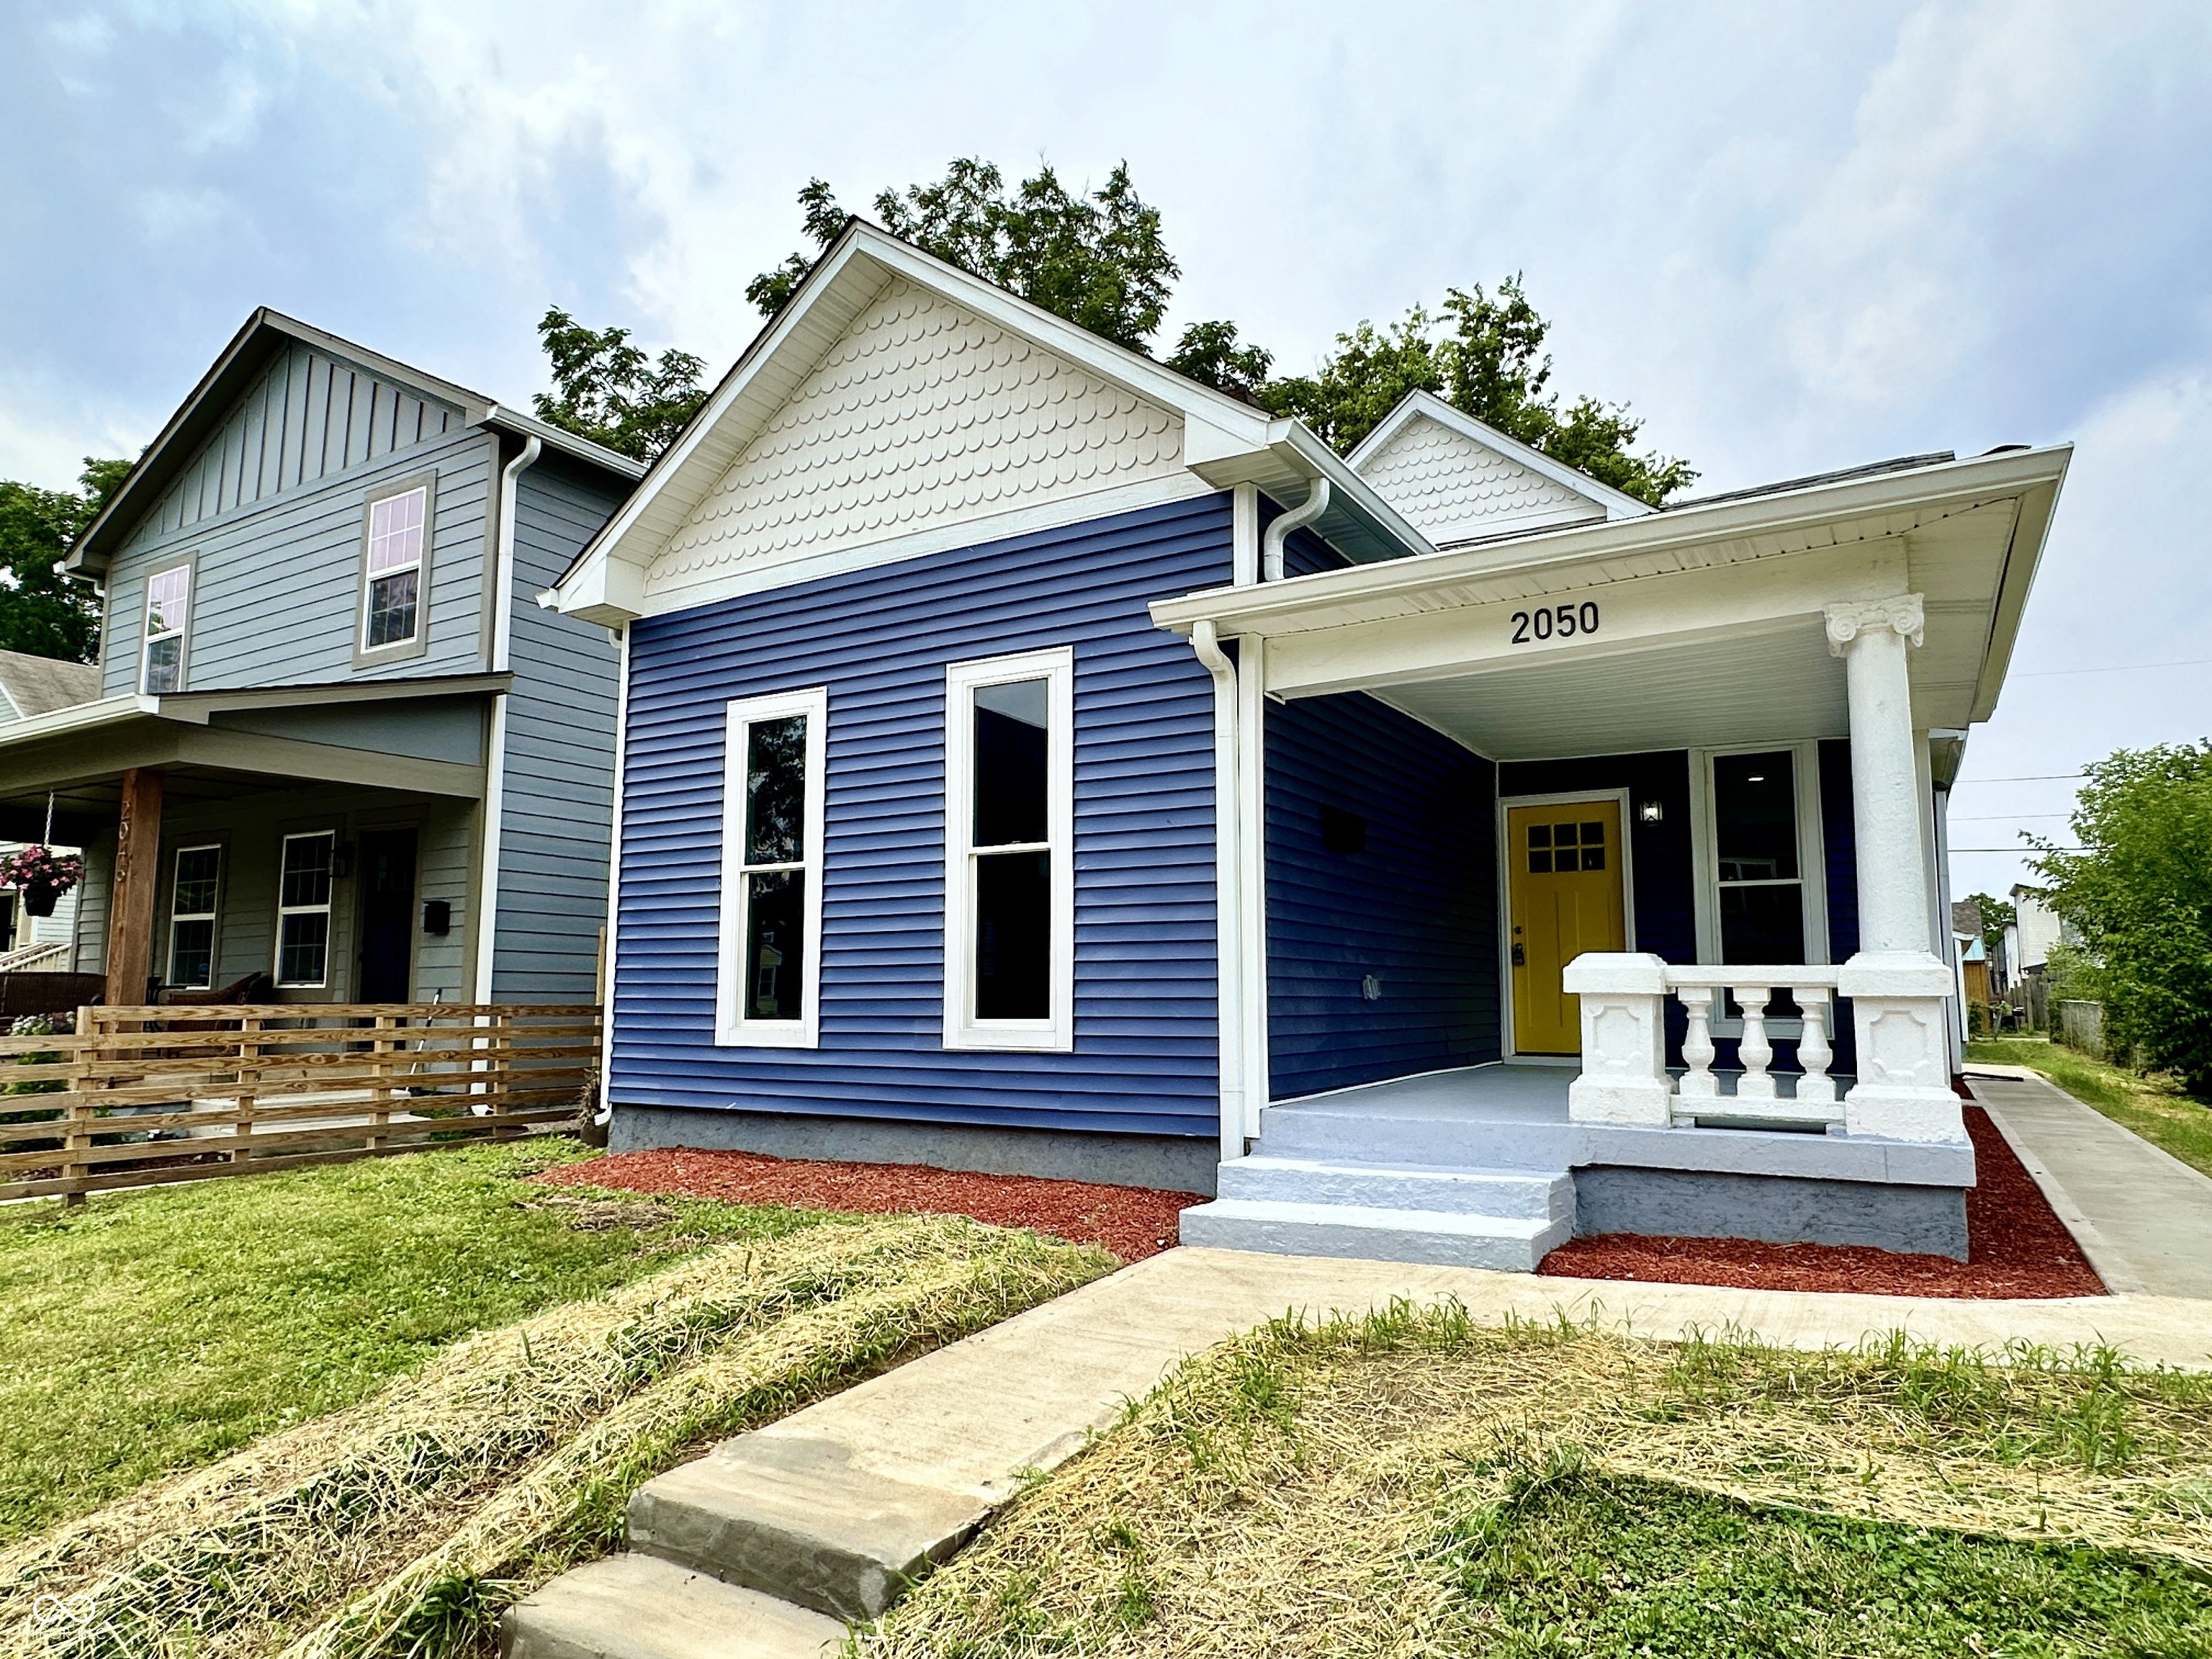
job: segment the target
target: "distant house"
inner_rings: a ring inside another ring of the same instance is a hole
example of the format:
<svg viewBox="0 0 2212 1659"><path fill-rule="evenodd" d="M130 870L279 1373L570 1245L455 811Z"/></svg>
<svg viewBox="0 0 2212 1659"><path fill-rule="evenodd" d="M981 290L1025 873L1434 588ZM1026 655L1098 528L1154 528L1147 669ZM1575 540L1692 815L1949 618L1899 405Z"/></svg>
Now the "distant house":
<svg viewBox="0 0 2212 1659"><path fill-rule="evenodd" d="M38 837L52 802L57 840L83 848L89 871L75 916L76 969L106 975L111 1003L243 985L280 1001L581 1000L593 996L605 902L617 657L607 631L530 602L603 525L642 470L635 463L458 386L264 308L252 316L176 412L70 556L68 568L100 591L105 613L96 684L0 723L0 835Z"/></svg>
<svg viewBox="0 0 2212 1659"><path fill-rule="evenodd" d="M2017 884L2009 892L2015 908L2019 972L2039 975L2046 967L2051 950L2069 941L2068 927L2047 902L2047 896L2040 890Z"/></svg>
<svg viewBox="0 0 2212 1659"><path fill-rule="evenodd" d="M1185 1242L1527 1267L1574 1230L1747 1235L1962 1253L1973 1155L1953 1089L1957 1011L1941 820L1970 725L1992 712L2069 451L1922 455L1655 510L1421 393L1410 395L1352 455L860 223L853 223L547 598L562 614L621 629L626 654L608 1085L616 1146L704 1145L1134 1181L1218 1193L1183 1218Z"/></svg>
<svg viewBox="0 0 2212 1659"><path fill-rule="evenodd" d="M100 682L97 667L9 651L0 651L0 732L19 722L97 697ZM28 915L19 894L0 888L0 972L22 964L68 972L73 962L76 901L75 890L62 896L49 917ZM26 842L0 839L0 856L19 850ZM34 833L44 835L43 822Z"/></svg>

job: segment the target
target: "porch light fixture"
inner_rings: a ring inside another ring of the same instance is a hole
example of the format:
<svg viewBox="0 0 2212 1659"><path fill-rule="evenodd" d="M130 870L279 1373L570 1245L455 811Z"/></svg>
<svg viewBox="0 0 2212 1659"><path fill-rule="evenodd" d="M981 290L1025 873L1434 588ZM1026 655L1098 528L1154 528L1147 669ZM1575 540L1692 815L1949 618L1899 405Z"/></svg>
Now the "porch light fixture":
<svg viewBox="0 0 2212 1659"><path fill-rule="evenodd" d="M1639 802L1637 811L1638 820L1645 823L1657 823L1664 820L1663 802L1656 799Z"/></svg>

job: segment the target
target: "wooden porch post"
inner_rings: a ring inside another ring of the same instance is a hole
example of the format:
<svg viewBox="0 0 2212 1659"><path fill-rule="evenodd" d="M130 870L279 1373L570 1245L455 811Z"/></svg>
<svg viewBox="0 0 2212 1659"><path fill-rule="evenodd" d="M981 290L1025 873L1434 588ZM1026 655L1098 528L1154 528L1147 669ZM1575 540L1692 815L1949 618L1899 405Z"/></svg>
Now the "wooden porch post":
<svg viewBox="0 0 2212 1659"><path fill-rule="evenodd" d="M158 882L164 781L159 770L132 769L123 775L111 894L106 964L106 1002L111 1006L143 1005L152 970L155 899Z"/></svg>

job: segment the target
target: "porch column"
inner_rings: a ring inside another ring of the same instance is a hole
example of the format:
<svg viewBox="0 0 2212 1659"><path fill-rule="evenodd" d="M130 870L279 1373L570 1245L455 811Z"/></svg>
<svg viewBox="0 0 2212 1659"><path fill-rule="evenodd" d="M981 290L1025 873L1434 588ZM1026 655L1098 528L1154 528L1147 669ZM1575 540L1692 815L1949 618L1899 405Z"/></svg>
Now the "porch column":
<svg viewBox="0 0 2212 1659"><path fill-rule="evenodd" d="M155 890L158 884L164 781L159 770L132 769L123 775L118 812L117 843L111 887L105 1001L111 1006L143 1004L152 969Z"/></svg>
<svg viewBox="0 0 2212 1659"><path fill-rule="evenodd" d="M1952 974L1928 946L1931 935L1926 817L1911 712L1906 653L1923 638L1923 598L1910 594L1826 606L1826 626L1830 651L1846 661L1860 934L1860 951L1838 969L1838 992L1852 1000L1859 1081L1844 1098L1846 1133L1924 1141L1960 1141L1966 1138L1959 1099L1951 1091L1946 1000L1952 988Z"/></svg>

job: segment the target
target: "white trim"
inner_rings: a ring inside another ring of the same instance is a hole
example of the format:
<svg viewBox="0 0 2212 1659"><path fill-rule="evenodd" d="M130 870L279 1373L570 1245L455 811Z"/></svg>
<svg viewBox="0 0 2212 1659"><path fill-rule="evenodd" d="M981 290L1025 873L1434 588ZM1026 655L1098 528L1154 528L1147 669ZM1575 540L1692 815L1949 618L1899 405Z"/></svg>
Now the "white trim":
<svg viewBox="0 0 2212 1659"><path fill-rule="evenodd" d="M184 690L190 627L196 604L195 560L188 556L179 562L148 573L142 594L140 667L137 690L142 696L173 695ZM165 577L180 573L184 578L183 618L179 624L156 634L152 626L155 584ZM155 643L173 638L178 640L177 685L156 693L149 688L151 647Z"/></svg>
<svg viewBox="0 0 2212 1659"><path fill-rule="evenodd" d="M180 988L212 989L216 975L224 845L219 842L177 846L173 850L170 876L171 916L162 977L166 984ZM213 900L208 910L179 914L176 904L182 858L185 854L209 850L217 854ZM189 985L175 977L176 927L179 921L205 921L210 925L209 969L206 980Z"/></svg>
<svg viewBox="0 0 2212 1659"><path fill-rule="evenodd" d="M1345 459L1354 472L1364 475L1367 464L1383 451L1397 433L1416 417L1425 417L1465 438L1486 447L1596 504L1608 520L1641 517L1656 511L1651 506L1492 427L1430 392L1418 389L1408 392Z"/></svg>
<svg viewBox="0 0 2212 1659"><path fill-rule="evenodd" d="M945 672L945 862L944 1046L948 1049L1071 1053L1074 1047L1073 993L1074 920L1073 838L1073 652L1066 647L947 665ZM1050 854L1049 1015L1042 1020L981 1019L975 1015L972 945L975 900L972 837L974 783L972 696L981 687L1041 678L1047 682L1048 732L1047 748L1047 840L1036 848Z"/></svg>
<svg viewBox="0 0 2212 1659"><path fill-rule="evenodd" d="M1498 794L1495 805L1494 848L1498 884L1500 1039L1501 1060L1533 1064L1580 1064L1577 1057L1547 1054L1521 1055L1516 1046L1511 953L1513 859L1509 834L1509 809L1605 801L1615 802L1620 813L1619 862L1622 890L1625 951L1637 951L1632 789L1625 786L1613 789L1601 788L1516 795Z"/></svg>
<svg viewBox="0 0 2212 1659"><path fill-rule="evenodd" d="M1261 1113L1272 1101L1271 1018L1268 955L1266 799L1267 775L1265 663L1266 640L1261 635L1246 635L1237 640L1238 788L1240 913L1243 1009L1241 1026L1246 1137L1256 1137L1261 1133Z"/></svg>
<svg viewBox="0 0 2212 1659"><path fill-rule="evenodd" d="M473 1000L480 1005L491 1002L495 967L500 865L503 842L504 775L507 737L509 694L502 691L494 696L487 744L487 758L478 854L480 866L473 938L472 967Z"/></svg>
<svg viewBox="0 0 2212 1659"><path fill-rule="evenodd" d="M722 1047L813 1048L819 1042L823 896L825 837L827 687L817 687L732 701L726 705L726 744L723 773L723 842L718 920L714 1042ZM802 874L804 906L800 1018L795 1020L745 1018L740 1012L750 893L749 871L793 870ZM806 720L801 860L786 865L750 865L745 859L745 803L743 791L750 726L795 716Z"/></svg>
<svg viewBox="0 0 2212 1659"><path fill-rule="evenodd" d="M280 839L276 888L276 920L274 933L271 972L275 983L282 988L321 988L329 985L331 954L336 942L335 869L337 832L334 829L284 834ZM330 843L331 855L328 869L325 901L319 905L288 906L284 903L283 885L287 849L294 842L320 838ZM283 975L285 919L291 915L324 915L325 924L321 976L313 980L286 980Z"/></svg>
<svg viewBox="0 0 2212 1659"><path fill-rule="evenodd" d="M967 518L904 536L854 543L787 561L744 564L696 582L663 588L640 600L652 616L904 561L1219 493L1203 480L1188 472L1054 499L993 515Z"/></svg>
<svg viewBox="0 0 2212 1659"><path fill-rule="evenodd" d="M364 504L365 522L362 548L361 608L356 619L356 653L363 657L374 657L417 646L423 639L428 606L428 543L431 533L431 483L426 478L374 496ZM370 563L377 538L374 527L376 511L418 495L422 499L422 518L415 527L416 537L413 562L378 570ZM409 635L373 644L368 637L376 582L410 572L416 575L416 599Z"/></svg>
<svg viewBox="0 0 2212 1659"><path fill-rule="evenodd" d="M626 623L615 630L617 652L617 696L614 730L613 787L609 848L606 915L607 937L603 984L594 988L600 1005L602 1029L599 1068L599 1112L604 1116L611 1109L615 1024L613 1015L618 954L626 754L627 714L629 691L630 628Z"/></svg>

